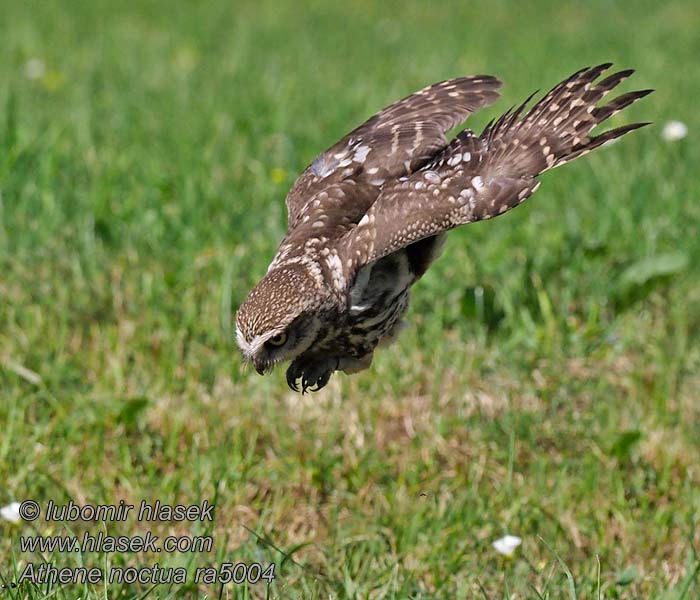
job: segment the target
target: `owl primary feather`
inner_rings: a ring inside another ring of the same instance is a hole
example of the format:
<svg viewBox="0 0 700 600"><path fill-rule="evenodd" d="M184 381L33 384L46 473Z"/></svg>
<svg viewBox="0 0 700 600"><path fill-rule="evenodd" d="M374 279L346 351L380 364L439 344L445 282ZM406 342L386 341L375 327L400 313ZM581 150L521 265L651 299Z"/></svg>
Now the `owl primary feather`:
<svg viewBox="0 0 700 600"><path fill-rule="evenodd" d="M504 114L478 135L466 128L449 142L444 134L464 121L471 113L496 101L501 82L493 76L460 77L431 85L383 109L315 159L299 177L287 195L288 229L266 274L241 305L236 316L236 338L244 357L262 375L279 362L291 361L286 374L288 385L295 391L315 391L325 386L336 369L353 374L370 366L375 349L396 339L409 303L409 290L438 256L447 231L461 225L498 216L524 202L539 186L537 175L572 160L647 123L633 123L591 136L592 129L652 90L629 92L599 106L599 101L634 71L626 70L599 79L611 64L582 69L556 86L528 111L528 101Z"/></svg>

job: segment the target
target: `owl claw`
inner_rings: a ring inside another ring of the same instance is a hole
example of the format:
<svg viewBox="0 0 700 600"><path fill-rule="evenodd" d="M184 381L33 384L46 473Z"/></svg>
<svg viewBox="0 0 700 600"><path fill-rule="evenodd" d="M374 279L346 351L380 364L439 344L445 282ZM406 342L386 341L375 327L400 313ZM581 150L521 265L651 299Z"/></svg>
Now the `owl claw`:
<svg viewBox="0 0 700 600"><path fill-rule="evenodd" d="M286 377L288 385L293 391L298 392L300 391L297 383L300 377L296 375L293 371L291 365L286 373Z"/></svg>
<svg viewBox="0 0 700 600"><path fill-rule="evenodd" d="M288 385L293 391L302 393L318 391L325 387L334 371L338 368L340 362L338 358L332 358L319 361L308 361L300 362L294 361L287 370L286 376ZM301 383L301 390L298 388Z"/></svg>

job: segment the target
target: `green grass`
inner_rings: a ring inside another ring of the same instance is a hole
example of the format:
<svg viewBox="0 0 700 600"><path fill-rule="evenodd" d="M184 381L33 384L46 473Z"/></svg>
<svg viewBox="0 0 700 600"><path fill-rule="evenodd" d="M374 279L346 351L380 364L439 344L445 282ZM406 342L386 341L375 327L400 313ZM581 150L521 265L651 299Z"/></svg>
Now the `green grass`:
<svg viewBox="0 0 700 600"><path fill-rule="evenodd" d="M216 502L214 524L167 523L0 523L0 569L6 598L382 598L650 598L686 600L700 596L700 187L698 180L700 8L696 2L350 2L126 2L0 1L0 506L24 498L61 503ZM232 314L266 267L285 228L284 195L298 173L320 151L381 106L430 82L462 74L492 72L506 80L502 102L474 119L474 126L581 67L606 60L639 70L626 89L657 88L655 94L614 119L614 124L650 119L657 124L544 177L544 186L526 205L498 219L453 232L444 256L414 291L409 330L362 375L337 375L321 394L302 397L288 391L282 368L266 379L242 368L232 335ZM19 537L70 533L210 535L215 539L212 553L22 554ZM27 563L49 560L57 566L152 566L188 568L188 585L11 586ZM195 568L236 561L276 563L277 577L271 586L193 585ZM490 544L504 533L520 535L524 543L511 560L498 556ZM672 118L688 123L689 136L673 145L660 139L661 126Z"/></svg>

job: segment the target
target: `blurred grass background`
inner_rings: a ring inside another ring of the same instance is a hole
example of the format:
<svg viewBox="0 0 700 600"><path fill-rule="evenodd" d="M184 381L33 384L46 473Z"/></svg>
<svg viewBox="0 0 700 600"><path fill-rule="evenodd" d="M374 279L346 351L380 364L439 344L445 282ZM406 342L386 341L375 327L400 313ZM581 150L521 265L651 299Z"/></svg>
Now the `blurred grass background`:
<svg viewBox="0 0 700 600"><path fill-rule="evenodd" d="M68 533L60 524L0 524L0 559L7 598L204 598L573 598L563 563L568 567L578 598L698 598L700 490L700 188L698 178L700 7L696 2L397 2L166 2L162 0L12 2L0 0L0 505L19 500L91 503L150 500L185 504L217 500L212 554L33 556L19 553L19 535ZM502 102L472 120L475 129L537 88L548 88L582 66L607 61L639 70L625 89L657 88L654 95L614 119L614 124L650 119L656 124L548 175L536 197L504 217L453 232L444 256L415 290L408 329L396 345L378 354L372 369L354 377L337 375L323 393L302 398L287 389L282 368L266 379L242 369L232 336L232 314L270 261L285 228L284 195L296 176L313 157L382 106L431 82L457 75L492 72L505 80ZM10 586L27 561L55 564L201 566L230 561L277 563L277 580L270 586ZM70 525L72 532L207 534L202 528L170 522L154 526L130 520L124 523ZM497 555L490 543L504 533L520 535L524 543L511 560ZM662 124L672 118L688 124L689 136L674 144L661 139Z"/></svg>

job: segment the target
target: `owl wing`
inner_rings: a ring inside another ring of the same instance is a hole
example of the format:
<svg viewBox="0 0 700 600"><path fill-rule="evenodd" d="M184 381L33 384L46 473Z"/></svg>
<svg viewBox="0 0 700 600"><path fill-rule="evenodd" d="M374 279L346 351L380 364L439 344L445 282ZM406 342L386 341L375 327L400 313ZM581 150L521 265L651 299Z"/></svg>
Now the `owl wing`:
<svg viewBox="0 0 700 600"><path fill-rule="evenodd" d="M599 108L595 104L612 89L631 74L632 70L616 73L598 82L593 82L611 65L605 64L579 71L558 85L521 118L528 101L491 124L478 137L469 131L463 131L431 161L418 171L385 185L377 199L341 244L351 279L360 267L417 241L467 223L491 218L504 213L527 199L539 186L536 175L574 159L647 123L637 123L609 130L597 136L588 135L594 127L650 92L646 90L624 94Z"/></svg>
<svg viewBox="0 0 700 600"><path fill-rule="evenodd" d="M499 96L497 91L501 83L496 77L482 75L452 79L433 84L385 108L373 116L315 159L296 181L286 198L289 228L293 228L312 197L326 187L349 178L378 187L382 186L387 180L408 174L426 163L448 144L445 133L461 123L473 112L494 102Z"/></svg>

